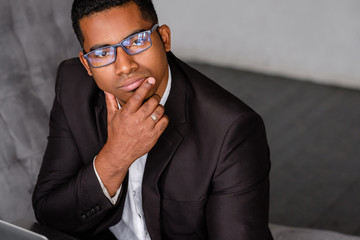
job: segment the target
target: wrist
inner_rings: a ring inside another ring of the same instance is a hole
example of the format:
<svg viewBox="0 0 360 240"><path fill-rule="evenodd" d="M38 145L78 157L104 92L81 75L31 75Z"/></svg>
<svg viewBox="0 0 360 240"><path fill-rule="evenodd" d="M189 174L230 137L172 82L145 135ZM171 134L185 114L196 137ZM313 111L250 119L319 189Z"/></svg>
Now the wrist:
<svg viewBox="0 0 360 240"><path fill-rule="evenodd" d="M126 157L121 154L121 150L119 149L116 151L109 147L108 147L106 143L103 148L100 151L95 160L95 166L97 170L100 169L100 171L105 171L109 174L112 173L112 175L116 175L123 172L127 172L127 171L131 164L130 160L127 160Z"/></svg>

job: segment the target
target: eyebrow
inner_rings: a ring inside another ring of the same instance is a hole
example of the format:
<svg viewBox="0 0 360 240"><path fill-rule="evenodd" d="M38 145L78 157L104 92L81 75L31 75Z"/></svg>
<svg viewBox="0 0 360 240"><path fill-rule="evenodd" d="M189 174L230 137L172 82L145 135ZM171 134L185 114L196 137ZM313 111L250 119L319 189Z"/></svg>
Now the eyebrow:
<svg viewBox="0 0 360 240"><path fill-rule="evenodd" d="M113 46L109 44L96 44L90 48L90 52L103 47ZM127 36L120 41L120 42L129 37L138 33L145 31L148 31L145 29L139 29L135 30ZM115 43L114 45L116 45Z"/></svg>

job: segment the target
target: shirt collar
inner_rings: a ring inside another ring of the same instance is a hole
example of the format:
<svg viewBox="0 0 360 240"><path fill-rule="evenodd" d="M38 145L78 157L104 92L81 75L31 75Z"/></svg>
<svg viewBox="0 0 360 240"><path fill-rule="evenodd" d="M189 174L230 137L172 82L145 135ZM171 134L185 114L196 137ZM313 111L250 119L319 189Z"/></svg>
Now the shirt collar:
<svg viewBox="0 0 360 240"><path fill-rule="evenodd" d="M160 104L164 106L167 100L170 93L172 78L170 67L168 65L168 70L169 74L166 88L162 97L161 96Z"/></svg>

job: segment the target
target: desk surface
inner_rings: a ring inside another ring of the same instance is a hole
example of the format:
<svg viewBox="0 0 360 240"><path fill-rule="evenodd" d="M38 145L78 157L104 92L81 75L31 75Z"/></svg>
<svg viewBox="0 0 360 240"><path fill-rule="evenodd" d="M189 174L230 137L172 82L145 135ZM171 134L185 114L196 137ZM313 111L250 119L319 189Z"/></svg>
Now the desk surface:
<svg viewBox="0 0 360 240"><path fill-rule="evenodd" d="M41 225L38 223L23 219L13 222L13 224L22 227L31 231L41 234L45 236L50 240L79 240L73 237L58 231L45 226Z"/></svg>

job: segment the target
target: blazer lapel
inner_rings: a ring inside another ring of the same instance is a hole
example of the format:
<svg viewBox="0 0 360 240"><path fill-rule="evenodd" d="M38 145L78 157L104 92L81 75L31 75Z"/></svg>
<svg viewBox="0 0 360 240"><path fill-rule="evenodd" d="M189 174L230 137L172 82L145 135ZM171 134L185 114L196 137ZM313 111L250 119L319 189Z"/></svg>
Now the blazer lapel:
<svg viewBox="0 0 360 240"><path fill-rule="evenodd" d="M172 78L172 84L169 96L165 106L165 113L169 118L169 125L156 144L153 149L149 152L144 172L142 190L143 204L143 208L147 226L150 235L152 239L161 239L161 221L160 217L161 205L161 198L158 183L161 174L169 163L175 153L183 138L181 133L186 122L187 88L186 80L183 75L174 62L170 54L169 62Z"/></svg>
<svg viewBox="0 0 360 240"><path fill-rule="evenodd" d="M145 169L144 173L142 190L143 194L143 208L148 230L152 239L161 239L160 218L160 208L161 200L159 191L157 183L162 172L165 168L174 154L182 139L182 136L175 130L171 130L161 137L158 142L153 149L149 152Z"/></svg>
<svg viewBox="0 0 360 240"><path fill-rule="evenodd" d="M96 122L98 133L100 144L100 146L102 146L106 143L107 137L107 115L106 106L105 102L104 95L103 91L100 91L98 96L98 100L96 105L95 108Z"/></svg>

